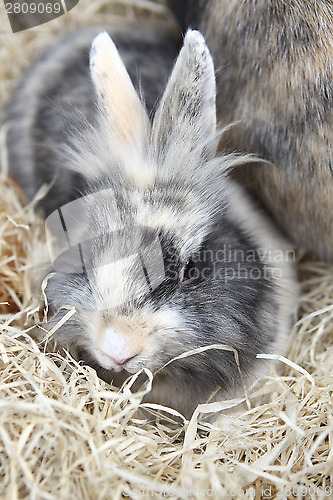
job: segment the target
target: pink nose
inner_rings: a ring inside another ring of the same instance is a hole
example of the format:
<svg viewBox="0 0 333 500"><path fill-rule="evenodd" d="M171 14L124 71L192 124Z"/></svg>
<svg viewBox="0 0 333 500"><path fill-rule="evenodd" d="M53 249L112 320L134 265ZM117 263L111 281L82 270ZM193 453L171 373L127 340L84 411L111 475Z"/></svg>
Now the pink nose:
<svg viewBox="0 0 333 500"><path fill-rule="evenodd" d="M127 358L117 358L113 355L112 354L111 358L114 362L116 364L120 366L124 365L125 364L134 357L134 356Z"/></svg>
<svg viewBox="0 0 333 500"><path fill-rule="evenodd" d="M137 354L137 351L131 347L127 338L120 332L112 328L108 328L105 330L104 343L104 351L113 361L113 362L119 366L123 366Z"/></svg>

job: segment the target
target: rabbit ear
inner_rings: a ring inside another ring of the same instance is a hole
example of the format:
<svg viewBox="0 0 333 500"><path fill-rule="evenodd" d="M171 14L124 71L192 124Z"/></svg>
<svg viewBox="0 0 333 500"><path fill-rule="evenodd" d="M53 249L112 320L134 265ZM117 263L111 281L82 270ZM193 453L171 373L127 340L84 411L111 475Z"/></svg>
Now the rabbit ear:
<svg viewBox="0 0 333 500"><path fill-rule="evenodd" d="M183 46L174 67L156 113L153 125L153 146L158 149L160 154L163 150L168 154L171 148L178 149L177 153L184 157L191 151L201 149L200 154L206 153L209 157L216 154L216 110L215 104L216 88L213 61L204 39L200 32L189 30L186 35Z"/></svg>
<svg viewBox="0 0 333 500"><path fill-rule="evenodd" d="M91 75L97 95L99 106L113 134L120 144L126 148L141 148L145 143L149 127L149 122L147 113L134 88L130 78L117 50L113 42L107 33L103 32L98 35L94 40L91 48L90 57L90 65Z"/></svg>

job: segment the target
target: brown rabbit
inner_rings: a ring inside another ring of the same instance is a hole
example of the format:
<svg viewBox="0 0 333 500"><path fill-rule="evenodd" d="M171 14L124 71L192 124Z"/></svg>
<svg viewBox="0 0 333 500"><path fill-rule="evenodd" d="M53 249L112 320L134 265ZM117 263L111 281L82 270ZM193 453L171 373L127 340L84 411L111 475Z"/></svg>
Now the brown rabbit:
<svg viewBox="0 0 333 500"><path fill-rule="evenodd" d="M184 29L188 26L199 29L204 35L212 54L217 72L217 101L218 117L223 123L238 122L233 130L228 147L254 153L274 164L253 165L238 170L239 176L250 188L273 216L279 225L297 246L310 249L323 259L333 261L333 190L332 147L333 13L333 2L325 0L310 2L303 0L189 0L180 2L171 0L172 5Z"/></svg>

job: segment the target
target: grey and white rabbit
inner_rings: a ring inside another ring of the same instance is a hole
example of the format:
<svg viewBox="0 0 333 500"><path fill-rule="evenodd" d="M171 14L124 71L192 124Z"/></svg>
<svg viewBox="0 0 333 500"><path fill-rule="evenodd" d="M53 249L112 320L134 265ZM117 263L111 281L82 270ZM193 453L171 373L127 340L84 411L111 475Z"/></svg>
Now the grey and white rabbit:
<svg viewBox="0 0 333 500"><path fill-rule="evenodd" d="M189 26L199 29L204 35L213 58L217 74L217 99L218 119L228 123L238 122L230 136L228 147L260 156L273 164L250 165L245 169L238 169L239 176L272 215L280 227L297 246L309 249L323 259L333 261L333 110L332 84L333 76L333 2L325 0L308 1L303 0L169 0L184 30Z"/></svg>
<svg viewBox="0 0 333 500"><path fill-rule="evenodd" d="M61 306L75 306L75 314L55 332L56 342L70 350L75 357L95 367L100 376L117 384L143 367L155 373L152 391L146 400L172 406L189 417L198 403L207 401L213 393L215 398L238 396L244 387L236 359L238 352L240 369L246 383L251 383L267 370L266 362L256 358L257 353L283 352L296 308L298 288L287 245L248 198L243 189L228 176L233 166L245 163L249 158L232 155L216 156L217 143L214 66L203 37L198 31L189 31L163 91L176 42L170 43L166 53L160 33L151 33L144 51L140 45L147 35L133 30L114 35L120 52L105 32L95 38L91 47L89 71L87 36L80 34L59 43L32 67L15 96L7 117L12 124L9 136L9 158L14 171L31 196L43 180L51 180L54 173L61 172L50 191L50 204L45 203L47 231L54 233L50 239L54 262L47 283L46 293L53 317L48 321L51 329L67 311ZM145 78L141 72L141 86L144 100L151 105L162 94L152 120L133 86L127 70L133 75L135 66L152 76ZM203 352L173 360L184 352L203 347Z"/></svg>

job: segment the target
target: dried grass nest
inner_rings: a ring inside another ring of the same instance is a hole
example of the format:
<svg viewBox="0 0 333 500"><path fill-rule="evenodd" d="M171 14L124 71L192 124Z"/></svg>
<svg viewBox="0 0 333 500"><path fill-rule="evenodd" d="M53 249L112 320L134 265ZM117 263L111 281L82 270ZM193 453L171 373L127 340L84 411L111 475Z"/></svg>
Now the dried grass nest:
<svg viewBox="0 0 333 500"><path fill-rule="evenodd" d="M333 498L333 266L303 256L298 265L303 290L299 319L291 331L288 354L278 360L266 382L248 401L230 410L232 403L222 403L208 409L216 412L216 418L208 424L203 418L206 406L189 421L176 422L174 412L168 413L172 426L153 418L159 410L151 404L145 422L136 415L144 393L130 393L131 381L120 391L99 380L92 369L78 365L70 356L46 352L43 337L43 308L41 295L33 293L33 267L45 250L43 223L12 181L2 175L0 183L0 499L121 499L170 498L174 499L231 498L271 499L276 498ZM66 16L50 24L54 33L75 25L103 21L106 12L124 19L150 10L163 25L163 2L137 1L95 1L81 0L79 6ZM16 43L11 35L3 36L0 54L0 80L3 102L7 99L26 61L22 54L31 55L52 33L48 30L39 33L37 29L17 35ZM31 337L31 329L40 324L40 337ZM150 376L147 372L147 385L145 390L149 390ZM8 63L12 59L19 62L15 65ZM2 153L2 166L6 163Z"/></svg>

